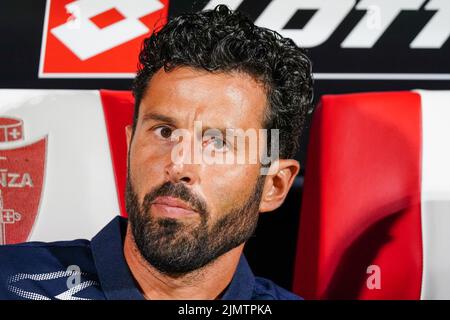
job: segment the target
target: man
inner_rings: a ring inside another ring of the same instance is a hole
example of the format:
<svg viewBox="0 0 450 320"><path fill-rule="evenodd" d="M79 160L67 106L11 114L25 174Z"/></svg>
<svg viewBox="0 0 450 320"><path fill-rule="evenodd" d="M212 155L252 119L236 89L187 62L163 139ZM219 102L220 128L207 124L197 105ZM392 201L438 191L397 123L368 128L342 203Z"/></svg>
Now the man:
<svg viewBox="0 0 450 320"><path fill-rule="evenodd" d="M305 116L312 99L311 65L304 52L293 43L272 31L257 27L246 17L223 6L219 6L214 10L179 16L145 40L140 56L140 68L134 83L135 109L133 125L126 128L128 151L128 171L126 201L129 220L117 217L92 239L50 243L28 243L0 247L0 299L299 299L295 295L277 286L270 281L253 275L242 253L244 245L255 230L259 214L274 210L282 204L299 170L299 163L294 159ZM250 144L251 132L266 132L262 129L271 129L269 134L257 135L257 147ZM270 149L269 161L261 155ZM255 152L259 161L248 161ZM237 161L240 153L247 161ZM245 144L236 143L242 137Z"/></svg>

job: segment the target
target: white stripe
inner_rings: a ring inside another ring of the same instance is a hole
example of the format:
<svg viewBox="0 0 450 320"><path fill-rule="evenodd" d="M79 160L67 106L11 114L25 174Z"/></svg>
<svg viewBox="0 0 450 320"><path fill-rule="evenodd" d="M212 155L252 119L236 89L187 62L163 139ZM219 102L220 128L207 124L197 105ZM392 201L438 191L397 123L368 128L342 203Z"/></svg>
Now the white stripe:
<svg viewBox="0 0 450 320"><path fill-rule="evenodd" d="M20 288L13 284L22 280L44 281L53 280L74 275L74 274L86 276L88 273L83 273L64 270L54 272L33 274L21 273L17 274L13 276L8 279L8 290L13 293L21 297L32 300L52 300L48 297L34 292L24 290ZM99 286L99 282L92 280L87 280L63 292L55 297L56 299L63 300L92 300L90 299L73 296L83 290L92 286Z"/></svg>
<svg viewBox="0 0 450 320"><path fill-rule="evenodd" d="M0 149L8 149L35 141L47 136L47 155L43 191L38 214L29 241L40 241L68 240L76 238L91 238L116 215L120 214L109 146L101 99L98 91L66 90L0 90L0 115L23 119L25 141L0 143Z"/></svg>
<svg viewBox="0 0 450 320"><path fill-rule="evenodd" d="M41 73L39 74L39 78L70 78L68 79L75 78L85 78L102 79L107 78L130 79L134 78L137 75L134 73L86 73L79 72L81 73Z"/></svg>
<svg viewBox="0 0 450 320"><path fill-rule="evenodd" d="M54 297L61 300L90 300L92 299L78 297L74 296L74 295L83 290L92 286L99 286L98 282L92 280L88 280L79 284L56 296Z"/></svg>
<svg viewBox="0 0 450 320"><path fill-rule="evenodd" d="M25 299L34 300L51 300L50 298L40 294L33 292L24 290L12 285L9 285L8 288L9 291Z"/></svg>
<svg viewBox="0 0 450 320"><path fill-rule="evenodd" d="M421 299L450 299L450 91L419 91L422 101L422 171L421 206L423 253L423 270Z"/></svg>
<svg viewBox="0 0 450 320"><path fill-rule="evenodd" d="M44 65L45 54L47 41L47 31L49 19L50 4L51 0L47 0L49 1L46 1L45 15L43 29L43 35L41 43L41 48L39 66L38 76L40 77L43 73Z"/></svg>

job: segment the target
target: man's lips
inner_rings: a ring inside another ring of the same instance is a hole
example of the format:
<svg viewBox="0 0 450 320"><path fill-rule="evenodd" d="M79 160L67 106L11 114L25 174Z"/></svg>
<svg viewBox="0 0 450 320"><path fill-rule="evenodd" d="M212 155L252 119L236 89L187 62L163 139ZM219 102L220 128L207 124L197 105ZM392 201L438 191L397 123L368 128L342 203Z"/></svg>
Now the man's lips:
<svg viewBox="0 0 450 320"><path fill-rule="evenodd" d="M168 196L164 196L160 197L157 197L153 202L153 204L159 204L174 207L176 207L188 210L194 211L190 206L183 201L177 198L172 197Z"/></svg>
<svg viewBox="0 0 450 320"><path fill-rule="evenodd" d="M175 218L188 215L197 214L195 210L185 202L177 198L172 197L168 196L157 197L152 203L152 206L154 206L156 215L159 215L169 217L173 217Z"/></svg>

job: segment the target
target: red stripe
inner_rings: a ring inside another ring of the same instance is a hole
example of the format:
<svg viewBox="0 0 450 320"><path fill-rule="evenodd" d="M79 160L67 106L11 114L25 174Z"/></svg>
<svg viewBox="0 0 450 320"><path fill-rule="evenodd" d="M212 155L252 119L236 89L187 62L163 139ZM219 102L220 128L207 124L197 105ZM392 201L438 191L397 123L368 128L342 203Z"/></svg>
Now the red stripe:
<svg viewBox="0 0 450 320"><path fill-rule="evenodd" d="M127 159L127 151L125 127L132 124L133 111L134 107L134 99L130 91L118 91L100 90L101 97L108 136L116 184L116 188L120 205L121 213L123 216L127 216L125 205L125 195Z"/></svg>
<svg viewBox="0 0 450 320"><path fill-rule="evenodd" d="M355 94L333 96L324 96L314 116L308 152L294 283L294 291L306 298L335 299L419 299L422 279L422 254L420 196L421 154L421 110L420 95L410 92ZM381 271L381 289L368 289L366 282L370 275L366 272L369 265L378 265Z"/></svg>

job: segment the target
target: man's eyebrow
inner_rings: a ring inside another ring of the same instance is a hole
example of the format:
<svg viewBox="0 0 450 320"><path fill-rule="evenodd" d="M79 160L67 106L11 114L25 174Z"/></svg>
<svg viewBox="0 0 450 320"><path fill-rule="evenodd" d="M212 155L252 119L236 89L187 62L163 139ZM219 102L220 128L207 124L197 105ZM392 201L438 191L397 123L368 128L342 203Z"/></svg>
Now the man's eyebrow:
<svg viewBox="0 0 450 320"><path fill-rule="evenodd" d="M175 125L177 122L174 118L162 114L150 112L143 115L142 122L144 123L151 120L165 122L171 125Z"/></svg>

